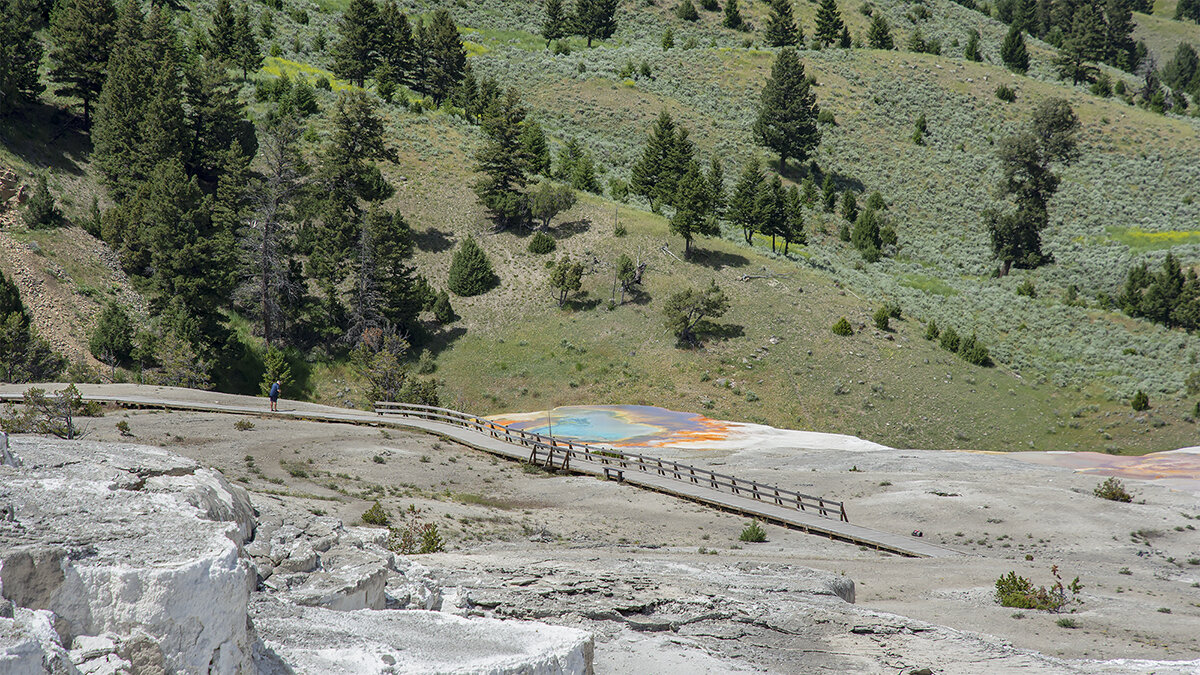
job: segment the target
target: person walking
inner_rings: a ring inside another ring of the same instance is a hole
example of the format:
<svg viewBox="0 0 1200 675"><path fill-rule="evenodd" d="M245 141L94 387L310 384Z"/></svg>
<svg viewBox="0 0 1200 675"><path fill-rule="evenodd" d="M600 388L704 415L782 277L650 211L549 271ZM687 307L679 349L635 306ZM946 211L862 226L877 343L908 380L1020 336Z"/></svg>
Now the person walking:
<svg viewBox="0 0 1200 675"><path fill-rule="evenodd" d="M278 411L277 404L281 391L281 382L277 379L271 386L269 390L270 408L271 411Z"/></svg>

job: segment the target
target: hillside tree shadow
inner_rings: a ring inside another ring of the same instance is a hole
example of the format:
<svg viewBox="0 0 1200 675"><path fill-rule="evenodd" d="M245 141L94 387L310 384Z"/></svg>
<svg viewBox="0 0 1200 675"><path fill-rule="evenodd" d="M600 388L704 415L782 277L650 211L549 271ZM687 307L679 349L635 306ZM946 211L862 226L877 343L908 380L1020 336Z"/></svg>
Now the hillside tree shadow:
<svg viewBox="0 0 1200 675"><path fill-rule="evenodd" d="M430 227L418 232L414 232L413 239L416 246L422 251L427 252L438 253L449 249L452 245L451 232L441 230L435 227Z"/></svg>
<svg viewBox="0 0 1200 675"><path fill-rule="evenodd" d="M91 139L84 127L82 117L69 111L39 102L21 108L0 124L0 143L24 161L36 167L46 167L78 176L84 173L81 163L92 153Z"/></svg>

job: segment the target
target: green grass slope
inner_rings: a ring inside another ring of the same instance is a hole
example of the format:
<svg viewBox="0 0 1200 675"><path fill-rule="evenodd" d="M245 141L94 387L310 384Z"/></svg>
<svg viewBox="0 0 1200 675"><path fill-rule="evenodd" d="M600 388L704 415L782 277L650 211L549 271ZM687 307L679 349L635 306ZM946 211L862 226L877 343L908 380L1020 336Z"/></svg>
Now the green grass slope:
<svg viewBox="0 0 1200 675"><path fill-rule="evenodd" d="M1191 266L1200 261L1200 142L1196 118L1157 115L1055 80L1048 46L1031 40L1034 64L1029 76L1015 76L994 63L1006 26L948 0L930 0L928 17L913 23L906 1L874 2L891 24L898 45L915 29L942 41L944 56L856 49L801 52L822 107L836 115L814 159L846 188L884 193L901 239L899 255L870 266L835 236L841 221L835 214L807 213L810 243L787 258L770 252L768 243L742 244L739 233L701 242L695 261L681 262L682 241L643 206L590 196L554 223L560 251L586 263L585 296L562 311L551 300L544 258L530 255L523 233L493 233L472 192L472 155L482 142L482 132L451 114L382 107L398 162L381 168L398 188L394 201L418 231L418 266L440 288L454 244L470 234L483 240L503 283L488 295L454 301L462 320L434 349L448 405L485 413L591 403L644 403L705 412L712 416L847 433L898 446L1145 451L1194 444L1195 426L1183 384L1200 357L1195 339L1097 307L1096 293L1115 294L1129 266L1144 259L1155 264L1169 249ZM482 0L452 4L476 71L516 87L557 148L571 138L584 144L608 178L627 178L653 120L664 108L691 129L700 157L718 156L731 183L745 160L767 156L748 132L773 55L757 34L728 31L710 11L693 25L675 19L670 0L623 2L618 34L588 51L576 37L570 54L552 55L538 36L539 3ZM996 280L980 212L994 203L997 141L1020 128L1039 99L1068 97L1083 123L1081 160L1064 171L1045 240L1056 264ZM313 77L331 65L318 37L333 38L338 3L297 1L272 14L279 59L268 59L260 78L286 72ZM662 324L661 307L671 292L717 279L734 304L702 349L679 349ZM921 338L927 320L980 336L999 364L994 370L973 367ZM646 297L609 310L613 263L622 251L647 262ZM312 397L341 402L355 376L342 364L319 364L313 371ZM1194 29L1157 8L1153 16L1138 15L1139 30L1156 50ZM60 168L54 179L78 204L94 190L84 155L69 155L76 168ZM33 140L5 141L6 162L30 169L54 164L38 157ZM905 308L892 333L874 331L869 315L889 299ZM971 29L982 33L985 64L958 59ZM856 2L840 2L852 35L863 36L868 20ZM1151 412L1133 415L1126 401L1139 388L1151 393ZM617 75L625 63L649 64L652 78L624 79ZM912 122L924 113L929 123L925 146L911 142ZM764 25L765 4L745 1L742 10L756 27ZM836 337L829 328L842 315L857 327L854 337ZM798 2L798 16L811 36L815 4ZM1067 305L1061 298L1069 285L1080 287L1087 306ZM993 95L1002 82L1016 89L1017 101L1005 104ZM667 25L674 29L677 48L664 52L659 42ZM1029 279L1039 290L1034 299L1016 295L1016 286ZM443 3L410 1L401 4L420 14ZM204 26L207 6L201 1L189 21ZM323 119L312 120L317 140L324 136ZM613 237L618 220L630 233Z"/></svg>

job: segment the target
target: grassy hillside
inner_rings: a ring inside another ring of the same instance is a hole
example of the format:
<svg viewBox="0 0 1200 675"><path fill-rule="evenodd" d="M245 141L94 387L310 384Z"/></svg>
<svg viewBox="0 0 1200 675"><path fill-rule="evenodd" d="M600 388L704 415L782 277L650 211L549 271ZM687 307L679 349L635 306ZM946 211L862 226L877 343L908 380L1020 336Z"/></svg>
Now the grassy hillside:
<svg viewBox="0 0 1200 675"><path fill-rule="evenodd" d="M1156 265L1170 249L1188 265L1200 263L1200 121L1193 117L1162 116L1061 83L1052 75L1050 47L1031 39L1034 66L1026 77L994 65L1006 25L948 0L931 0L928 17L913 22L908 2L872 2L888 19L899 46L914 29L943 43L943 56L858 49L801 52L822 108L835 114L814 159L845 188L884 194L901 240L898 256L870 265L836 236L840 217L818 211L806 214L810 243L785 259L761 240L747 247L735 231L718 240L701 240L695 261L681 262L682 240L668 236L666 222L639 205L591 195L554 223L560 251L586 262L585 296L563 311L555 307L546 284L546 258L530 255L523 233L494 234L472 191L472 153L482 144L482 132L448 111L414 113L396 105L382 108L398 162L381 167L398 189L394 201L418 230L418 266L440 288L454 243L471 234L484 241L503 283L486 296L454 300L462 321L432 346L448 404L484 413L586 403L645 403L705 412L713 416L848 433L899 446L1142 451L1194 444L1195 427L1183 380L1200 366L1200 345L1189 335L1130 319L1095 303L1097 293L1116 294L1129 266L1144 259ZM583 143L609 178L626 179L653 120L664 108L690 129L701 159L720 158L730 185L747 159L767 156L748 132L773 56L758 35L720 28L720 14L702 11L699 23L680 22L669 0L623 2L618 34L590 50L574 37L570 54L550 54L537 34L540 4L483 0L452 5L475 70L516 87L557 148L570 139ZM995 203L996 142L1020 128L1037 102L1052 95L1068 98L1082 121L1080 161L1065 169L1044 240L1056 264L996 280L980 212ZM81 215L95 189L87 163L86 138L31 123L6 136L0 160L25 172L51 166L54 186L71 198L67 211ZM339 0L289 3L271 15L279 57L267 59L259 79L280 75L333 78L319 38L333 39ZM680 350L662 325L661 307L671 292L717 279L734 306L702 350ZM971 366L920 337L928 320L981 338L999 365L992 370ZM1137 15L1139 35L1157 52L1198 34L1196 25L1172 21L1173 9L1160 2L1153 16ZM613 264L622 251L648 262L645 297L610 310ZM342 363L316 364L310 395L328 401L353 400L354 374ZM874 330L869 317L883 301L897 301L905 312L890 334ZM853 36L862 38L869 20L854 1L838 3ZM983 34L984 64L958 59L971 29ZM1139 388L1151 393L1152 411L1134 415L1126 401ZM743 13L757 28L765 24L765 3L743 2ZM930 127L923 147L911 142L913 121L923 113ZM854 337L837 338L829 328L843 314L857 327ZM798 2L798 18L811 36L816 4ZM650 66L651 78L618 76L628 62ZM1000 102L993 92L1002 82L1017 90L1016 102ZM204 26L209 7L201 1L185 21ZM411 1L400 3L418 15L443 4ZM325 136L325 121L315 118L310 150ZM1083 306L1062 300L1071 284L1082 290ZM661 34L671 25L677 47L662 51ZM1037 298L1016 295L1025 280L1035 283ZM326 110L334 93L319 92ZM615 238L616 221L629 233Z"/></svg>

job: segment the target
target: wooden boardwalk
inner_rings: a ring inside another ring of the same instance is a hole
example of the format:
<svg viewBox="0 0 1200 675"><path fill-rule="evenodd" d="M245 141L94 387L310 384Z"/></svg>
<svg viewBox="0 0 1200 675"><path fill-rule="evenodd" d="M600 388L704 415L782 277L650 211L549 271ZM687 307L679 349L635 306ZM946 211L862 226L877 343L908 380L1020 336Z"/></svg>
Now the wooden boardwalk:
<svg viewBox="0 0 1200 675"><path fill-rule="evenodd" d="M164 409L412 429L441 436L488 453L566 471L604 477L814 534L908 557L950 557L962 553L923 540L850 524L840 502L814 497L665 460L627 453L601 451L585 446L508 429L481 418L442 409L381 403L377 413L281 400L279 412L268 411L265 399L176 388L117 385L76 385L85 400L126 407ZM20 401L27 385L0 385L0 401ZM43 385L48 392L62 387L55 385Z"/></svg>

